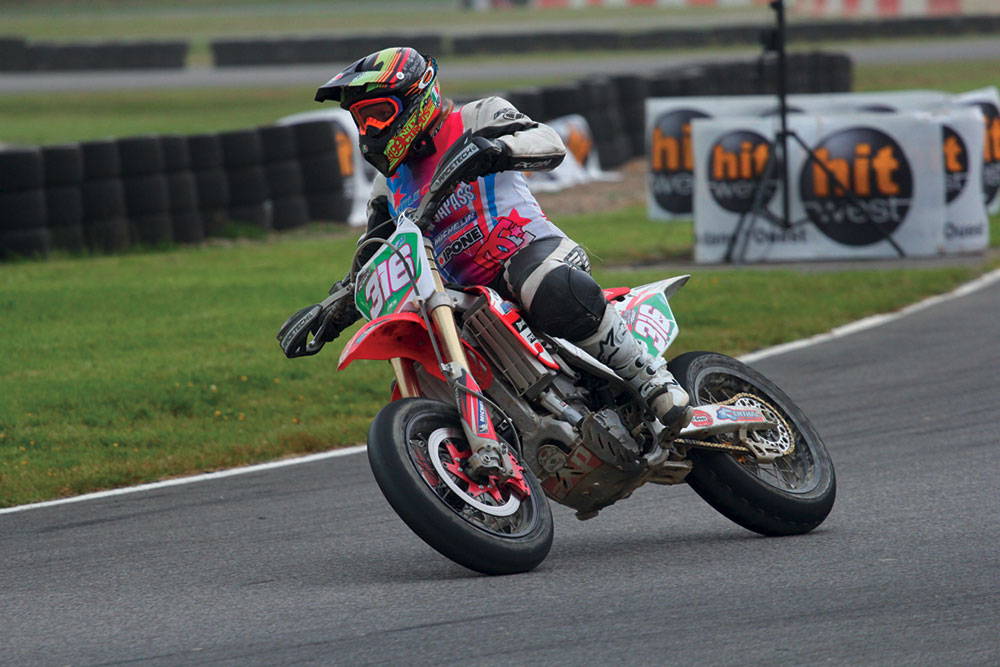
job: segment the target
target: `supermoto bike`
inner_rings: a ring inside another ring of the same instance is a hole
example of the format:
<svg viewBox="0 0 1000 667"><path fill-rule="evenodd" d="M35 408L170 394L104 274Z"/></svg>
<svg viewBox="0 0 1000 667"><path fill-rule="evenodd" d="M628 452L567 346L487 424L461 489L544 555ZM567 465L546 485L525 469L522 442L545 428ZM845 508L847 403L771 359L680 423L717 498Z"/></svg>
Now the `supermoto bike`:
<svg viewBox="0 0 1000 667"><path fill-rule="evenodd" d="M366 440L369 462L380 489L396 513L426 543L456 563L485 574L529 572L547 556L553 540L553 520L546 498L575 509L577 518L588 519L647 483L670 485L684 482L725 517L752 531L769 536L807 533L825 521L835 499L835 473L828 451L807 417L781 389L755 370L733 358L710 352L690 352L674 358L667 366L690 395L694 408L691 423L675 435L657 421L641 397L609 368L568 341L533 330L517 305L485 286L462 287L442 284L429 240L422 235L433 214L469 170L484 142L466 134L444 155L419 206L399 213L395 232L386 240L370 240L359 245L382 244L371 258L323 302L295 313L277 336L287 357L314 355L325 345L323 332L345 303L352 302L368 321L342 349L338 370L359 359L390 360L395 377L390 402L375 415ZM679 334L668 300L690 279L686 274L637 287L604 290L610 306L618 310L634 336L655 355L662 355ZM481 476L468 463L479 452L502 452L506 472Z"/></svg>

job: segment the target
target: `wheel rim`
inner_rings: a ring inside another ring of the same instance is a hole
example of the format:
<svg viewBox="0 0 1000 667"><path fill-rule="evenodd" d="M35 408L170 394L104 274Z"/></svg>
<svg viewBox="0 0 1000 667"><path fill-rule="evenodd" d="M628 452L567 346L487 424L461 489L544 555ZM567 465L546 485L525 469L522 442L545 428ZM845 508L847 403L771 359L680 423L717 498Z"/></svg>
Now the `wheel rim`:
<svg viewBox="0 0 1000 667"><path fill-rule="evenodd" d="M463 435L459 429L451 428L442 428L432 432L428 438L428 455L435 469L444 484L464 502L474 508L492 516L509 516L517 511L521 501L511 493L505 500L500 489L494 484L485 486L474 483L461 469L461 461L467 458L470 453L468 449L460 450L454 443L461 440ZM442 455L451 460L442 460ZM484 498L486 503L478 499Z"/></svg>
<svg viewBox="0 0 1000 667"><path fill-rule="evenodd" d="M770 395L751 378L734 370L727 368L712 367L703 370L699 373L695 383L696 389L694 398L698 404L709 404L720 403L742 393L751 395L737 399L736 404L759 408L767 417L769 412L779 415L781 419L768 419L780 425L774 429L756 432L751 436L770 443L792 443L791 452L768 463L762 463L750 455L726 454L765 484L789 493L804 494L816 488L820 480L817 469L816 458L809 441L802 433L797 421L790 416L775 397ZM732 435L718 438L724 442L732 439Z"/></svg>
<svg viewBox="0 0 1000 667"><path fill-rule="evenodd" d="M476 484L461 470L461 462L472 453L461 430L453 427L439 427L425 431L413 429L408 440L408 448L411 461L425 483L440 500L461 518L478 529L493 535L509 538L521 537L531 532L536 522L537 516L532 502L529 498L522 502L505 487L499 487L494 483L484 486Z"/></svg>

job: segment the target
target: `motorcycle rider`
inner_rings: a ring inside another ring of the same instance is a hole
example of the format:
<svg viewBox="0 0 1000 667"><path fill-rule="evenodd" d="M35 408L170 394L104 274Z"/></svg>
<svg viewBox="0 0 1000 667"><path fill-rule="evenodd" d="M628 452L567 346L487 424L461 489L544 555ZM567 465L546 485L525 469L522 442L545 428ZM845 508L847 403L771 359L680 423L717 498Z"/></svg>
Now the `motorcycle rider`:
<svg viewBox="0 0 1000 667"><path fill-rule="evenodd" d="M443 281L467 285L486 285L523 304L529 322L549 334L571 341L615 371L641 394L657 418L674 433L690 421L689 397L667 369L664 357L654 357L636 340L591 275L587 253L547 218L526 184L522 171L549 170L560 164L567 151L555 130L530 119L500 97L488 97L457 108L451 100L441 97L435 60L407 47L383 49L351 64L318 89L315 101L334 100L351 113L358 128L361 155L378 170L368 205L367 231L360 239L387 238L394 231L394 215L417 203L426 191L441 156L468 129L488 147L454 193L442 203L427 234L432 241ZM342 298L323 339L331 340L360 317L353 304ZM370 258L377 248L374 243L362 251L359 266Z"/></svg>

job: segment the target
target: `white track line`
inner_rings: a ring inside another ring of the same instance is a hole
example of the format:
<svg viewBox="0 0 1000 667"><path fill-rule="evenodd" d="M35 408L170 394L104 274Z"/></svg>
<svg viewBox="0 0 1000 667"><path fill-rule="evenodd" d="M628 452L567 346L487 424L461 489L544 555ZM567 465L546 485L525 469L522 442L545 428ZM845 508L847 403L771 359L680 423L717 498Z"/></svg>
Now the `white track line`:
<svg viewBox="0 0 1000 667"><path fill-rule="evenodd" d="M363 445L336 450L231 469L133 486L97 492L66 498L0 509L0 515L35 509L104 498L133 493L224 478L307 463L359 453L367 448Z"/></svg>
<svg viewBox="0 0 1000 667"><path fill-rule="evenodd" d="M960 286L948 293L929 297L895 312L867 317L835 328L830 331L807 338L775 346L747 354L739 358L746 363L752 363L763 359L819 344L855 333L880 326L900 319L908 315L947 301L962 297L1000 281L1000 268Z"/></svg>
<svg viewBox="0 0 1000 667"><path fill-rule="evenodd" d="M958 287L949 293L927 298L893 313L871 316L836 328L828 332L797 341L779 345L741 356L742 361L750 363L796 350L806 348L895 321L913 313L950 300L962 297L1000 281L1000 268ZM92 493L73 497L0 509L0 515L65 504L74 503L223 478L280 468L359 453L367 449L363 445L321 453L186 477Z"/></svg>

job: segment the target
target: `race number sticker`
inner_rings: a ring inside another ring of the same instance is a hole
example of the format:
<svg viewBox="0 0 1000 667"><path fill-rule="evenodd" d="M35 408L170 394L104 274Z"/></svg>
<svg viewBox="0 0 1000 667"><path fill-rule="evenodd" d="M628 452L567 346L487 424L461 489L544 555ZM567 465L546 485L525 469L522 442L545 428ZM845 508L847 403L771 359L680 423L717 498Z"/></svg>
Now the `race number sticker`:
<svg viewBox="0 0 1000 667"><path fill-rule="evenodd" d="M676 334L676 324L666 299L660 294L655 294L635 305L630 304L630 308L623 314L623 318L636 338L645 344L650 354L654 356L660 356L668 347Z"/></svg>
<svg viewBox="0 0 1000 667"><path fill-rule="evenodd" d="M429 274L419 231L413 224L408 222L401 225L388 241L393 247L384 247L367 263L358 276L355 301L359 311L370 320L389 313L400 312L413 298L426 298L433 290L433 281Z"/></svg>

